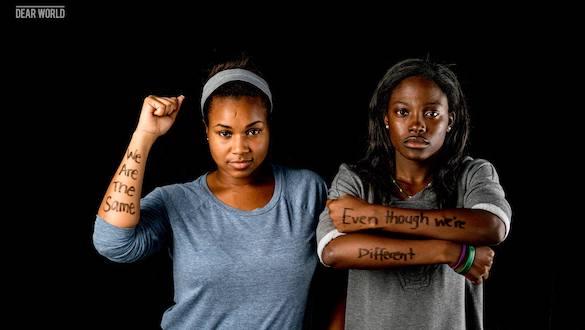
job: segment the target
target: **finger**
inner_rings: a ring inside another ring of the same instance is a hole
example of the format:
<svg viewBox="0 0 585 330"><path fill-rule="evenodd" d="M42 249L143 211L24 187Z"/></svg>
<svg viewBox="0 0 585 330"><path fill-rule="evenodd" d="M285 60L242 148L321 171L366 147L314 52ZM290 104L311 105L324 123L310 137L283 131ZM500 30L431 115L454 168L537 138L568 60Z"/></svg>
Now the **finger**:
<svg viewBox="0 0 585 330"><path fill-rule="evenodd" d="M185 96L184 95L180 95L177 97L178 103L178 108L180 109L184 100L185 100Z"/></svg>
<svg viewBox="0 0 585 330"><path fill-rule="evenodd" d="M171 118L175 119L178 114L178 113L181 108L182 103L185 97L182 95L178 97L176 97L176 106L175 110L170 114Z"/></svg>
<svg viewBox="0 0 585 330"><path fill-rule="evenodd" d="M185 101L185 96L181 94L180 96L175 97L176 101L176 111L179 111L181 109L184 99Z"/></svg>
<svg viewBox="0 0 585 330"><path fill-rule="evenodd" d="M177 97L170 97L168 99L171 105L171 108L168 114L169 116L173 116L171 115L176 114L176 112L178 109L179 104L178 101Z"/></svg>
<svg viewBox="0 0 585 330"><path fill-rule="evenodd" d="M160 109L159 116L164 116L168 115L169 112L171 107L170 108L171 103L169 102L167 98L163 97L155 96L153 96L160 105Z"/></svg>
<svg viewBox="0 0 585 330"><path fill-rule="evenodd" d="M172 99L167 97L162 97L164 98L160 98L160 102L164 104L165 106L165 115L169 115L174 109L175 105Z"/></svg>
<svg viewBox="0 0 585 330"><path fill-rule="evenodd" d="M482 281L481 277L477 278L470 275L466 275L465 277L473 283L473 284L478 285L482 283Z"/></svg>
<svg viewBox="0 0 585 330"><path fill-rule="evenodd" d="M165 112L165 107L164 103L160 102L160 101L156 96L150 95L145 99L145 103L147 104L153 109L152 114L158 116L163 116Z"/></svg>
<svg viewBox="0 0 585 330"><path fill-rule="evenodd" d="M487 280L489 276L489 269L486 267L485 267L483 276L484 280Z"/></svg>

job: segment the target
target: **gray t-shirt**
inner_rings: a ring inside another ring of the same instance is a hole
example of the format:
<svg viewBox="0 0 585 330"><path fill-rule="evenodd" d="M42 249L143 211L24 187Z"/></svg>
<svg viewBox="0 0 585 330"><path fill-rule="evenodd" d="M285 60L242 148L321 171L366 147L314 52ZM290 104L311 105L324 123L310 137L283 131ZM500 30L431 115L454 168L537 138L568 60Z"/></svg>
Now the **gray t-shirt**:
<svg viewBox="0 0 585 330"><path fill-rule="evenodd" d="M273 165L275 188L272 198L264 207L250 211L243 211L228 206L215 197L209 189L205 175L190 183L171 185L156 189L141 200L141 220L135 228L125 229L116 227L97 217L94 230L94 245L100 254L116 262L132 262L148 255L164 246L170 246L173 263L174 289L174 304L164 314L161 326L166 329L301 329L310 284L317 262L315 239L316 220L323 209L327 192L325 183L319 176L309 170L295 170Z"/></svg>
<svg viewBox="0 0 585 330"><path fill-rule="evenodd" d="M483 329L482 285L475 285L454 271L447 265L427 265L378 270L349 270L346 314L345 319L346 329ZM458 198L457 207L481 209L494 213L505 223L507 236L510 226L511 210L499 181L498 176L492 164L484 160L478 159L474 160L468 157L458 185ZM373 204L373 193L347 165L343 164L333 181L329 193L329 199L335 199L344 194L356 196ZM390 206L420 209L436 209L438 205L431 185L408 200L400 200L391 196ZM329 242L342 234L336 230L326 208L321 215L317 230L318 254L322 262L322 251Z"/></svg>

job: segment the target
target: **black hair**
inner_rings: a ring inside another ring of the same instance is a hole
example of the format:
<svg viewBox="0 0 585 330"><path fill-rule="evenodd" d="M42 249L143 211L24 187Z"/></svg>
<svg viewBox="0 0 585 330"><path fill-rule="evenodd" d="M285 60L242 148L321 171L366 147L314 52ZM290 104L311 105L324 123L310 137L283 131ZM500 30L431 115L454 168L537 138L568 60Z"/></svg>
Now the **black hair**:
<svg viewBox="0 0 585 330"><path fill-rule="evenodd" d="M270 122L271 106L270 100L267 95L254 85L243 81L232 81L222 85L216 89L210 94L205 103L203 109L203 121L206 127L209 122L209 113L211 102L215 96L224 97L240 97L244 96L255 97L260 97L261 100L266 109L268 122ZM215 65L211 68L207 78L207 81L216 74L222 71L230 69L245 69L256 74L264 79L263 75L257 67L248 56L242 55L240 58Z"/></svg>
<svg viewBox="0 0 585 330"><path fill-rule="evenodd" d="M469 133L470 120L466 101L459 82L454 72L445 65L432 62L428 59L407 59L396 64L390 68L379 82L370 102L369 109L368 144L366 154L353 168L367 186L371 187L374 194L375 203L388 203L389 192L393 191L390 175L394 175L395 169L394 157L395 153L385 126L384 118L387 113L391 94L394 88L403 80L408 77L417 76L423 77L434 82L442 91L447 96L449 113L454 113L454 119L451 131L447 134L443 145L436 156L436 161L431 170L431 174L434 190L441 208L455 206L457 182L466 150Z"/></svg>

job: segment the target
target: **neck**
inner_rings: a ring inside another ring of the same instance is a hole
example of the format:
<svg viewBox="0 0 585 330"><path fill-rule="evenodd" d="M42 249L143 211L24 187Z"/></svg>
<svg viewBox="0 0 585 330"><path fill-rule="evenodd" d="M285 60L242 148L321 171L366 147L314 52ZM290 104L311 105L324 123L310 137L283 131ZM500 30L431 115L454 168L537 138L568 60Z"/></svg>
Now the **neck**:
<svg viewBox="0 0 585 330"><path fill-rule="evenodd" d="M395 176L396 180L410 184L415 185L423 185L430 181L431 171L432 168L430 162L415 161L396 156L395 161Z"/></svg>

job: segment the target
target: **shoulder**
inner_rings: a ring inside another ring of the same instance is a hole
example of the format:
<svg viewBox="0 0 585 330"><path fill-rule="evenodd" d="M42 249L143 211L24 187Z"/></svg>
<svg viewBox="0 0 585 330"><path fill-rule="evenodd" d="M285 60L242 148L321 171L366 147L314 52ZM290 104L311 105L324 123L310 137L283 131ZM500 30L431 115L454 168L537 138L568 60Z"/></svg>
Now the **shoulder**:
<svg viewBox="0 0 585 330"><path fill-rule="evenodd" d="M342 173L345 175L353 176L358 177L357 171L358 173L359 171L358 165L354 164L352 164L342 163L339 167L338 174Z"/></svg>
<svg viewBox="0 0 585 330"><path fill-rule="evenodd" d="M490 161L483 159L478 158L476 159L468 156L463 160L463 164L460 178L463 182L468 184L474 181L481 181L485 180L494 181L500 181L496 170L494 166Z"/></svg>
<svg viewBox="0 0 585 330"><path fill-rule="evenodd" d="M329 198L333 199L345 194L362 198L365 198L366 189L365 188L364 183L360 176L358 175L359 169L356 165L350 165L343 162L339 167L339 169L331 184L329 194Z"/></svg>
<svg viewBox="0 0 585 330"><path fill-rule="evenodd" d="M303 184L324 185L325 183L322 177L318 174L308 169L295 168L291 168L284 166L278 165L274 165L275 172L281 173L285 182L295 184Z"/></svg>
<svg viewBox="0 0 585 330"><path fill-rule="evenodd" d="M192 181L182 183L178 183L161 186L154 189L147 197L151 195L156 198L160 198L168 203L175 202L186 199L193 200L200 200L207 196L206 189L204 185L205 176L203 175ZM196 197L195 199L192 197Z"/></svg>
<svg viewBox="0 0 585 330"><path fill-rule="evenodd" d="M321 201L325 199L327 194L327 185L320 175L308 169L296 169L274 165L275 173L280 172L282 177L283 193L286 199L292 201L297 200L301 203L305 203L310 200Z"/></svg>
<svg viewBox="0 0 585 330"><path fill-rule="evenodd" d="M342 163L339 167L339 169L333 181L338 181L351 182L362 185L362 180L359 174L361 169L356 164L352 164Z"/></svg>
<svg viewBox="0 0 585 330"><path fill-rule="evenodd" d="M472 176L481 173L487 174L492 173L492 175L495 175L495 168L493 164L489 161L484 159L478 158L473 158L468 156L463 160L462 173L466 176Z"/></svg>

